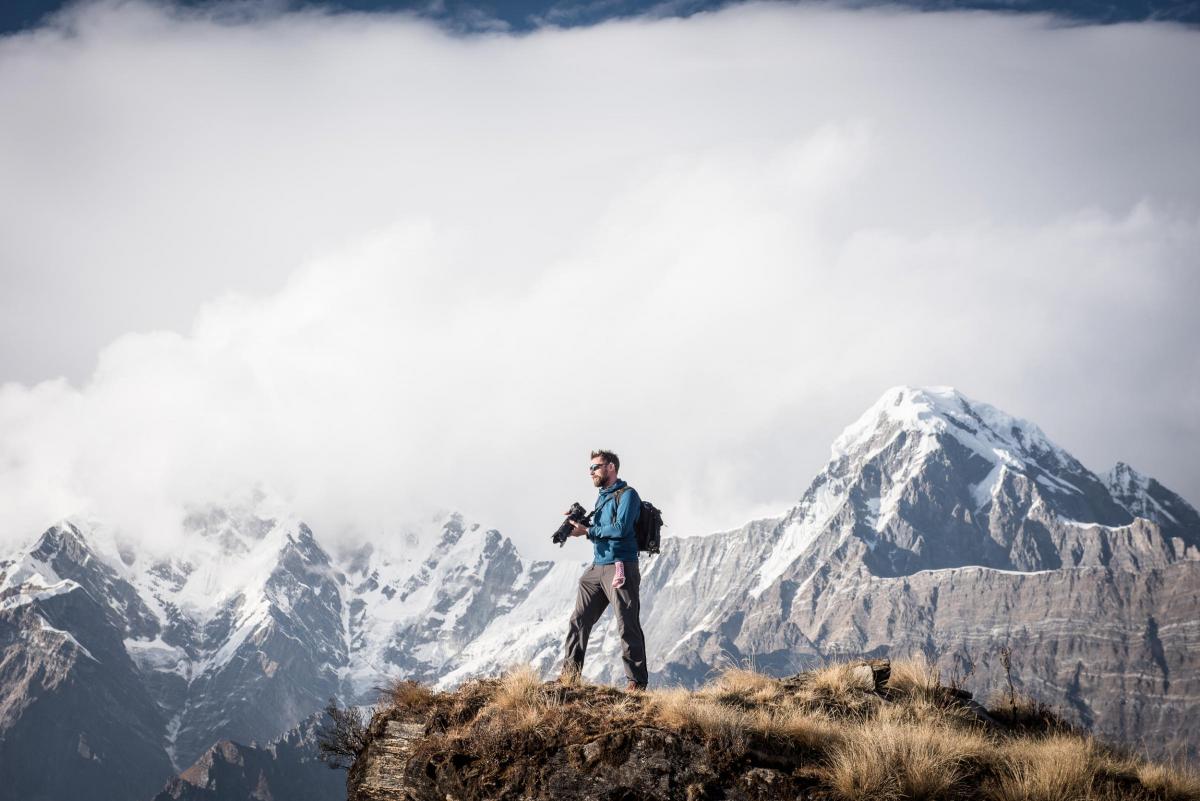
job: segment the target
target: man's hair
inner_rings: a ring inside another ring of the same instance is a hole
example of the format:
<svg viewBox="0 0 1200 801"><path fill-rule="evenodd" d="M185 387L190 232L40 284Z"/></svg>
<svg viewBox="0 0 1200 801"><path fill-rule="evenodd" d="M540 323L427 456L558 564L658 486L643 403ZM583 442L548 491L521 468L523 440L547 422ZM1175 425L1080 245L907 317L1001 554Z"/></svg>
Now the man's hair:
<svg viewBox="0 0 1200 801"><path fill-rule="evenodd" d="M608 463L613 464L616 470L619 472L620 466L620 460L616 453L606 450L593 450L591 453L591 458L601 457Z"/></svg>

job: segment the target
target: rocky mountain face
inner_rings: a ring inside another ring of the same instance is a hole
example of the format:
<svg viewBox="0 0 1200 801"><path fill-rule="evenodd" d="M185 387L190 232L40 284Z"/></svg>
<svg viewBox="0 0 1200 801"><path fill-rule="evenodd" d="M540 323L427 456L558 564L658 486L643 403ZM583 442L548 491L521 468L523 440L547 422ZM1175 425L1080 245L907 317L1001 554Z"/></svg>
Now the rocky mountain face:
<svg viewBox="0 0 1200 801"><path fill-rule="evenodd" d="M0 568L0 700L0 796L7 799L148 798L172 769L163 745L165 714L146 692L142 675L123 644L126 626L151 626L134 596L124 593L113 572L97 562L74 530L52 528L29 554Z"/></svg>
<svg viewBox="0 0 1200 801"><path fill-rule="evenodd" d="M387 679L410 675L433 681L494 616L514 607L548 571L549 563L524 563L509 540L451 514L398 541L333 557L319 545L309 527L284 515L267 516L260 504L241 510L207 509L188 516L189 547L167 559L150 560L124 546L104 527L72 520L50 528L31 547L0 563L0 800L88 798L146 800L179 771L192 764L176 791L196 794L192 775L231 777L231 765L264 763L265 757L233 743L268 742L322 708L330 697L368 704ZM295 747L312 750L307 739Z"/></svg>
<svg viewBox="0 0 1200 801"><path fill-rule="evenodd" d="M663 553L643 563L643 611L653 682L694 685L732 661L784 676L837 655L896 656L922 651L979 696L1005 686L999 650L1010 647L1014 682L1111 738L1197 754L1200 710L1200 515L1182 498L1123 464L1104 477L1092 473L1032 425L948 389L892 389L834 442L830 460L791 511L708 537L667 539ZM399 676L449 686L523 662L554 674L581 563L526 562L503 535L450 513L420 530L344 553L327 551L310 528L260 497L238 509L204 508L187 517L187 543L168 558L149 558L97 523L65 520L0 564L0 800L78 797L148 800L176 772L211 756L209 771L234 760L214 742L267 743L321 708L328 697L369 704L375 688ZM595 680L620 682L620 644L606 618L594 632L585 674Z"/></svg>
<svg viewBox="0 0 1200 801"><path fill-rule="evenodd" d="M279 799L290 801L325 801L343 797L346 792L345 773L331 769L316 758L316 744L321 724L321 715L315 715L264 746L238 744L224 739L211 747L193 765L171 780L153 801L237 801Z"/></svg>

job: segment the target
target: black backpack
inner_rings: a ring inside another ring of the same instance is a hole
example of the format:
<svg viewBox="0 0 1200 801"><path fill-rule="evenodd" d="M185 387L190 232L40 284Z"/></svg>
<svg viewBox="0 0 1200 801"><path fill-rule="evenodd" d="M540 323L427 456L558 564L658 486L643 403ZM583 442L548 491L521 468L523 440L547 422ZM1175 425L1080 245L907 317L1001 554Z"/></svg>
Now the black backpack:
<svg viewBox="0 0 1200 801"><path fill-rule="evenodd" d="M635 532L639 552L644 552L652 555L660 553L661 535L661 530L664 525L661 511L648 501L642 500L640 513L635 524ZM620 497L629 486L620 488L615 494L612 506L614 524L616 521L616 515Z"/></svg>

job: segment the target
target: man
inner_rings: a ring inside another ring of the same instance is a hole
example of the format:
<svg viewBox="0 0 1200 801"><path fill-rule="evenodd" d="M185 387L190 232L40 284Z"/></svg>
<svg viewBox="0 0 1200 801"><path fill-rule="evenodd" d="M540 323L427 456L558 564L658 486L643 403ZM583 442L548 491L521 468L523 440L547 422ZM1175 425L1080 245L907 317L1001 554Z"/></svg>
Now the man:
<svg viewBox="0 0 1200 801"><path fill-rule="evenodd" d="M592 628L606 608L612 604L623 647L623 657L628 691L645 690L648 679L644 639L640 623L638 552L635 525L641 511L641 501L636 491L617 476L621 462L615 453L605 450L592 451L589 470L593 484L600 488L590 528L574 522L572 536L586 536L593 544L594 560L579 580L576 604L570 620L565 646L564 679L571 680L582 670L588 639Z"/></svg>

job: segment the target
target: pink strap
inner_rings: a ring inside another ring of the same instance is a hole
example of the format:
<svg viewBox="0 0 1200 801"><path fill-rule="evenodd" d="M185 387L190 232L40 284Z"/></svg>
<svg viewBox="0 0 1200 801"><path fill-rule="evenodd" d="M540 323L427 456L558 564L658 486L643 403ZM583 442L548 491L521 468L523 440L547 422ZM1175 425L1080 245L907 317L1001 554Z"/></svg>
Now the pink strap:
<svg viewBox="0 0 1200 801"><path fill-rule="evenodd" d="M614 576L612 586L614 589L618 589L624 585L625 581L625 574L623 562L616 562Z"/></svg>

